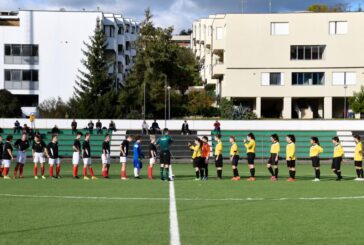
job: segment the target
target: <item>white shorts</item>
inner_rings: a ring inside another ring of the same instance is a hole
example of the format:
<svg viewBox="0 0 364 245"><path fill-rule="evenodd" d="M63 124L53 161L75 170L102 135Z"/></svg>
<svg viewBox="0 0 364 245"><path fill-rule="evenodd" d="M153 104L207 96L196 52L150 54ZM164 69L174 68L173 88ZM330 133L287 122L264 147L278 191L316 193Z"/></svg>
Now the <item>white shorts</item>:
<svg viewBox="0 0 364 245"><path fill-rule="evenodd" d="M126 163L127 161L127 157L120 157L120 163Z"/></svg>
<svg viewBox="0 0 364 245"><path fill-rule="evenodd" d="M49 165L52 165L57 164L57 165L61 163L60 160L60 158L56 158L56 159L49 158Z"/></svg>
<svg viewBox="0 0 364 245"><path fill-rule="evenodd" d="M87 165L91 165L92 164L91 159L92 158L83 158L83 162L85 166Z"/></svg>
<svg viewBox="0 0 364 245"><path fill-rule="evenodd" d="M156 158L150 158L149 163L152 164L156 164Z"/></svg>
<svg viewBox="0 0 364 245"><path fill-rule="evenodd" d="M103 164L110 164L111 163L110 154L105 154L107 155L103 154L101 155L102 163Z"/></svg>
<svg viewBox="0 0 364 245"><path fill-rule="evenodd" d="M72 163L74 165L78 165L80 160L80 153L78 152L73 152Z"/></svg>
<svg viewBox="0 0 364 245"><path fill-rule="evenodd" d="M35 152L34 155L34 163L43 163L45 162L44 153L39 153Z"/></svg>
<svg viewBox="0 0 364 245"><path fill-rule="evenodd" d="M3 167L6 168L10 168L11 164L11 160L9 160L3 159L2 162Z"/></svg>
<svg viewBox="0 0 364 245"><path fill-rule="evenodd" d="M24 165L26 161L26 152L20 151L17 152L16 161L18 163L20 163Z"/></svg>

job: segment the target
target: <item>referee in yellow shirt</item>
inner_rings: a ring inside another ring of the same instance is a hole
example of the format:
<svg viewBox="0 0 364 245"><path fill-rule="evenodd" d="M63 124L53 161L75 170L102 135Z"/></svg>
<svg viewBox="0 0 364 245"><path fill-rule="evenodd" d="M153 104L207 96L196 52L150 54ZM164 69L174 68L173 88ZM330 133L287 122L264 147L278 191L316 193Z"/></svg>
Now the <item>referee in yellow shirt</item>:
<svg viewBox="0 0 364 245"><path fill-rule="evenodd" d="M361 140L361 137L358 135L354 135L353 137L356 144L354 156L354 162L356 170L357 176L358 177L355 179L353 180L358 181L364 181L363 170L362 166L363 156L363 148Z"/></svg>
<svg viewBox="0 0 364 245"><path fill-rule="evenodd" d="M336 136L332 138L332 143L334 144L334 148L332 165L331 167L333 172L337 175L337 179L335 180L339 181L342 180L341 168L341 164L343 159L344 153L343 149L340 143L339 137Z"/></svg>
<svg viewBox="0 0 364 245"><path fill-rule="evenodd" d="M215 166L217 170L217 179L220 180L222 179L223 160L222 152L223 150L223 145L221 139L221 135L215 135L214 138L217 143L215 147Z"/></svg>
<svg viewBox="0 0 364 245"><path fill-rule="evenodd" d="M239 154L239 150L238 146L236 142L236 138L234 136L230 136L229 140L231 144L230 153L230 159L232 164L233 176L232 180L234 181L238 181L240 180L240 176L239 175L238 170Z"/></svg>
<svg viewBox="0 0 364 245"><path fill-rule="evenodd" d="M280 148L279 138L277 134L272 134L271 137L271 141L272 143L270 153L270 157L268 161L267 167L272 177L271 178L272 181L277 181L278 179L278 172L279 172L278 168L278 164Z"/></svg>

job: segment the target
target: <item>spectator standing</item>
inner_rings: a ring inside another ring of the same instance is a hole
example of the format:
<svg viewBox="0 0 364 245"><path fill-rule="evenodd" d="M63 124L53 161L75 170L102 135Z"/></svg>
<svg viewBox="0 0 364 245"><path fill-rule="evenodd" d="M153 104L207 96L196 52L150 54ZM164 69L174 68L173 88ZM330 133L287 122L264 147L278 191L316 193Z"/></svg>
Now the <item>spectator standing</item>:
<svg viewBox="0 0 364 245"><path fill-rule="evenodd" d="M219 121L217 119L214 124L214 131L215 135L220 135L221 133L221 125Z"/></svg>
<svg viewBox="0 0 364 245"><path fill-rule="evenodd" d="M20 134L21 129L22 129L20 124L18 120L16 120L14 124L14 134Z"/></svg>
<svg viewBox="0 0 364 245"><path fill-rule="evenodd" d="M93 134L94 122L93 124L92 120L90 120L87 126L87 128L90 134Z"/></svg>
<svg viewBox="0 0 364 245"><path fill-rule="evenodd" d="M52 128L51 133L51 134L56 135L60 134L60 131L57 125L56 125Z"/></svg>
<svg viewBox="0 0 364 245"><path fill-rule="evenodd" d="M96 123L96 126L97 134L100 135L103 133L102 126L102 124L100 120L99 119Z"/></svg>
<svg viewBox="0 0 364 245"><path fill-rule="evenodd" d="M181 135L189 135L190 133L189 129L189 125L186 120L185 120L183 124L182 125L181 131Z"/></svg>
<svg viewBox="0 0 364 245"><path fill-rule="evenodd" d="M148 135L149 133L149 127L148 123L144 120L142 124L142 134L144 135Z"/></svg>
<svg viewBox="0 0 364 245"><path fill-rule="evenodd" d="M35 129L35 123L36 117L34 113L31 113L29 117L30 124L32 129Z"/></svg>
<svg viewBox="0 0 364 245"><path fill-rule="evenodd" d="M77 134L77 123L75 119L74 118L71 124L72 134Z"/></svg>

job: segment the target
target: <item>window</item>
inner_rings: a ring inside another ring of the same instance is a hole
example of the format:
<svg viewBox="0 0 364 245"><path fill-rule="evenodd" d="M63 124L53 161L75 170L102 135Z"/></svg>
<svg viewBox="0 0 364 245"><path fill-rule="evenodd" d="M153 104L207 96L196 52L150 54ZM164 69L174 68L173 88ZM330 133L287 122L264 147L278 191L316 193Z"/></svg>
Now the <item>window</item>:
<svg viewBox="0 0 364 245"><path fill-rule="evenodd" d="M127 54L125 57L125 64L128 65L130 64L130 58Z"/></svg>
<svg viewBox="0 0 364 245"><path fill-rule="evenodd" d="M223 39L223 27L217 27L216 30L216 39L219 40Z"/></svg>
<svg viewBox="0 0 364 245"><path fill-rule="evenodd" d="M329 24L329 31L330 35L338 35L347 34L348 30L348 23L345 21L331 21Z"/></svg>
<svg viewBox="0 0 364 245"><path fill-rule="evenodd" d="M333 75L333 85L355 85L357 82L357 76L355 72L334 72Z"/></svg>
<svg viewBox="0 0 364 245"><path fill-rule="evenodd" d="M118 47L118 52L119 56L120 54L124 54L124 49L123 45L119 44Z"/></svg>
<svg viewBox="0 0 364 245"><path fill-rule="evenodd" d="M308 46L300 45L292 45L291 48L291 60L320 60L324 59L324 55L326 47L327 46L321 45L306 45Z"/></svg>
<svg viewBox="0 0 364 245"><path fill-rule="evenodd" d="M12 45L12 50L11 55L14 56L21 56L21 45Z"/></svg>
<svg viewBox="0 0 364 245"><path fill-rule="evenodd" d="M5 81L29 81L38 82L38 70L12 70L6 69L4 72Z"/></svg>
<svg viewBox="0 0 364 245"><path fill-rule="evenodd" d="M30 45L22 45L22 56L32 56L32 46Z"/></svg>
<svg viewBox="0 0 364 245"><path fill-rule="evenodd" d="M262 73L261 82L261 83L263 86L276 85L284 85L284 73Z"/></svg>
<svg viewBox="0 0 364 245"><path fill-rule="evenodd" d="M304 73L292 73L292 85L324 85L324 81L325 73L323 72L306 72Z"/></svg>
<svg viewBox="0 0 364 245"><path fill-rule="evenodd" d="M115 27L111 25L105 25L104 28L104 32L107 38L108 37L114 37L115 35Z"/></svg>
<svg viewBox="0 0 364 245"><path fill-rule="evenodd" d="M10 56L11 54L11 45L7 44L5 44L5 56Z"/></svg>
<svg viewBox="0 0 364 245"><path fill-rule="evenodd" d="M118 27L118 35L123 35L124 33L124 26L120 25Z"/></svg>
<svg viewBox="0 0 364 245"><path fill-rule="evenodd" d="M123 73L123 66L122 62L118 62L117 65L118 69L118 73Z"/></svg>
<svg viewBox="0 0 364 245"><path fill-rule="evenodd" d="M126 46L126 50L130 50L131 46L130 42L128 40L125 44Z"/></svg>
<svg viewBox="0 0 364 245"><path fill-rule="evenodd" d="M289 23L287 22L272 22L271 25L271 35L288 35L289 33Z"/></svg>

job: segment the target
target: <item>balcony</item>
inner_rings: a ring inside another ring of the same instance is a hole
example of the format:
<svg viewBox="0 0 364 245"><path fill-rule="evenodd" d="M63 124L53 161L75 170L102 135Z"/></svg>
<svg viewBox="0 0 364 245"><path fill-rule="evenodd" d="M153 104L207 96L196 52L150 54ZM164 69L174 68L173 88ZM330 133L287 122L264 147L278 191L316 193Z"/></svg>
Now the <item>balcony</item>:
<svg viewBox="0 0 364 245"><path fill-rule="evenodd" d="M5 89L10 90L39 90L39 82L25 81L5 81Z"/></svg>
<svg viewBox="0 0 364 245"><path fill-rule="evenodd" d="M39 57L37 56L5 56L4 63L7 64L17 64L34 65L38 65L39 63Z"/></svg>
<svg viewBox="0 0 364 245"><path fill-rule="evenodd" d="M213 40L212 47L212 49L213 53L217 53L222 51L225 50L225 44L224 40L215 40L217 39Z"/></svg>
<svg viewBox="0 0 364 245"><path fill-rule="evenodd" d="M225 65L223 63L217 64L215 64L212 68L212 77L213 79L217 79L224 76L225 72Z"/></svg>

